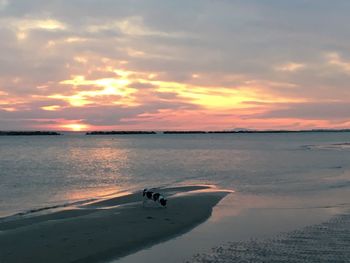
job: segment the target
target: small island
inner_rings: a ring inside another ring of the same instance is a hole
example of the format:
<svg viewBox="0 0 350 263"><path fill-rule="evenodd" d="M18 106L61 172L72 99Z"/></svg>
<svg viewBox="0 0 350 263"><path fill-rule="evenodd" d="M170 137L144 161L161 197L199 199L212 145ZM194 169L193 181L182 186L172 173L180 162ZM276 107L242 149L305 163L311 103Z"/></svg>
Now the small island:
<svg viewBox="0 0 350 263"><path fill-rule="evenodd" d="M348 129L311 129L309 130L240 130L236 131L220 132L208 132L211 133L321 133L326 132L324 133L334 132L338 133L339 132L349 132L350 130Z"/></svg>
<svg viewBox="0 0 350 263"><path fill-rule="evenodd" d="M150 134L156 134L156 132L152 131L94 131L90 132L87 132L86 135L133 135Z"/></svg>
<svg viewBox="0 0 350 263"><path fill-rule="evenodd" d="M51 136L53 135L58 136L56 135L61 135L60 133L51 131L0 131L0 136L40 136L47 135Z"/></svg>

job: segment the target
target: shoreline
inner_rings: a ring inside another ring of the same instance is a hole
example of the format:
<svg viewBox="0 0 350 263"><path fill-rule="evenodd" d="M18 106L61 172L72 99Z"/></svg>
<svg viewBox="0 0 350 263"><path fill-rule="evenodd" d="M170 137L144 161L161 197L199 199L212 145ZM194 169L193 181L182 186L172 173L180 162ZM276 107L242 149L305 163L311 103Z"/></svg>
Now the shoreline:
<svg viewBox="0 0 350 263"><path fill-rule="evenodd" d="M190 231L173 239L155 245L150 248L144 249L120 259L109 261L109 263L159 262L167 262L172 263L185 262L189 263L204 262L216 262L216 256L220 256L223 262L232 262L230 252L231 244L236 244L232 247L237 255L245 255L245 251L240 251L240 246L247 250L254 240L260 244L268 244L272 240L271 244L275 244L273 240L289 240L290 235L296 232L304 234L304 229L316 229L319 225L334 219L337 219L339 215L348 214L349 205L332 203L325 205L320 205L311 200L310 204L305 205L303 198L290 200L291 202L287 203L283 200L276 198L264 196L244 194L238 192L228 196L215 206L212 214L210 218ZM260 250L256 249L249 254L255 257ZM289 244L292 248L298 245L295 240ZM318 236L305 234L312 240ZM303 247L299 247L299 252L304 253ZM216 253L222 249L224 253L220 254ZM270 253L278 253L278 249L276 249ZM267 260L262 260L258 262L270 262ZM322 234L327 237L327 232ZM313 199L317 199L316 195Z"/></svg>
<svg viewBox="0 0 350 263"><path fill-rule="evenodd" d="M146 247L169 239L190 230L210 217L213 207L230 192L213 188L209 186L185 186L160 189L167 197L169 204L166 209L156 208L142 208L142 194L138 192L108 199L49 214L26 217L19 217L13 220L0 223L0 261L7 262L95 262L122 257Z"/></svg>

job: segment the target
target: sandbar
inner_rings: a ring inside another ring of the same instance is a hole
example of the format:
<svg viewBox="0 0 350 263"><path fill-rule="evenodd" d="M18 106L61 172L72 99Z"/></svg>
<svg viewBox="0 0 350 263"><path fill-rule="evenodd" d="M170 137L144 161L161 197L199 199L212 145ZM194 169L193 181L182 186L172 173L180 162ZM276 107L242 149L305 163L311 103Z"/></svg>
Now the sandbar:
<svg viewBox="0 0 350 263"><path fill-rule="evenodd" d="M142 196L141 192L132 193L88 204L49 214L18 217L12 220L0 221L0 262L98 262L127 255L140 249L169 239L186 232L207 219L211 215L213 207L230 192L214 188L210 186L183 186L159 189L168 199L168 208L143 208L142 203Z"/></svg>

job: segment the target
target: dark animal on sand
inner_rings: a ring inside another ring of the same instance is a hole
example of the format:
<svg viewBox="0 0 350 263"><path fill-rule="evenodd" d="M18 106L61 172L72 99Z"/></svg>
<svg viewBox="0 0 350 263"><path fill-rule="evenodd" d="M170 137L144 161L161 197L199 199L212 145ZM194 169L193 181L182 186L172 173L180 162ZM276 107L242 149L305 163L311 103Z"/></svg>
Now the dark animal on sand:
<svg viewBox="0 0 350 263"><path fill-rule="evenodd" d="M152 206L153 207L155 206L166 207L167 203L167 200L162 194L153 192L154 191L149 191L148 189L144 189L143 192L143 206L148 207Z"/></svg>
<svg viewBox="0 0 350 263"><path fill-rule="evenodd" d="M153 200L155 201L159 200L160 194L158 193L154 193L153 196Z"/></svg>
<svg viewBox="0 0 350 263"><path fill-rule="evenodd" d="M152 199L153 192L149 191L150 192L146 192L146 195L148 199Z"/></svg>
<svg viewBox="0 0 350 263"><path fill-rule="evenodd" d="M166 207L167 203L167 200L163 198L159 199L160 204L165 207Z"/></svg>

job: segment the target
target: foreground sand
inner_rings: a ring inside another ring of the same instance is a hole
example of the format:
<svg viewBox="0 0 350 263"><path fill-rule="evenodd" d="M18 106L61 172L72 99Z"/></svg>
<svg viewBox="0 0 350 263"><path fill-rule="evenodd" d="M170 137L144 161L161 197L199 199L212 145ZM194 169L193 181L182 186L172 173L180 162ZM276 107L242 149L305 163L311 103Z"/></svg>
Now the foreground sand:
<svg viewBox="0 0 350 263"><path fill-rule="evenodd" d="M6 222L0 222L0 262L99 262L111 258L122 256L147 246L170 238L174 236L185 232L207 219L210 215L214 206L230 192L220 190L206 186L185 186L162 189L163 193L168 196L169 204L166 209L148 208L143 208L141 202L141 193L135 193L113 198L71 209L50 214L24 218L20 217Z"/></svg>

